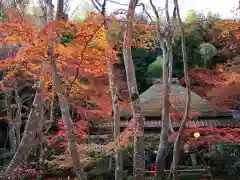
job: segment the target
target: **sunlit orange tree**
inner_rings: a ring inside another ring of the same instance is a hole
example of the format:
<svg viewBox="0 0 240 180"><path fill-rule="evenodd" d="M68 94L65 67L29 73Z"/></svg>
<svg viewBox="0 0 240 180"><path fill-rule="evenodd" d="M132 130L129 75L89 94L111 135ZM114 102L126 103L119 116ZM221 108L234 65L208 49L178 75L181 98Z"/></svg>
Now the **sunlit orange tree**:
<svg viewBox="0 0 240 180"><path fill-rule="evenodd" d="M107 58L114 63L116 59L116 52L111 49L106 39L103 24L103 19L95 14L90 14L85 21L79 23L67 21L52 21L44 27L40 29L26 21L20 13L9 9L5 11L6 20L1 21L0 34L4 35L1 39L1 44L5 46L12 46L18 44L20 47L15 57L10 57L0 62L0 67L5 73L2 83L3 88L11 85L12 79L22 79L27 78L35 80L44 79L45 81L44 96L45 100L50 100L53 96L51 91L52 81L52 71L50 63L48 60L47 53L49 45L53 45L54 49L53 55L56 60L58 72L62 86L60 90L68 97L68 101L76 106L77 112L82 120L87 116L89 118L93 117L94 119L101 118L109 119L112 107L111 102L110 93L108 89L108 83L104 84L99 84L99 82L106 81L107 73L106 60ZM85 138L87 127L85 121L81 121L76 124L76 135L81 138ZM60 127L59 131L55 137L49 137L50 144L58 138L66 135ZM44 61L45 75L42 77L41 73L43 66Z"/></svg>
<svg viewBox="0 0 240 180"><path fill-rule="evenodd" d="M93 89L91 89L91 83L94 78L92 77L104 77L107 73L105 58L106 60L106 52L108 52L108 58L114 61L116 52L111 50L106 39L101 19L91 14L84 22L78 23L67 21L53 21L46 25L44 28L40 29L24 20L20 13L8 9L4 12L8 18L1 22L0 33L5 35L5 37L1 39L1 44L9 46L17 44L21 45L16 55L2 61L0 67L6 72L4 77L3 84L20 73L23 76L36 79L44 78L46 82L45 89L46 93L47 93L45 97L50 97L49 87L52 85L51 76L51 69L50 65L46 65L47 71L45 78L40 76L42 62L47 61L47 49L50 44L54 44L54 56L57 62L58 72L61 77L62 89L68 95L70 100L80 99L90 95L94 97ZM87 78L89 82L87 86L81 79ZM94 95L99 96L99 93ZM99 101L99 106L102 104Z"/></svg>

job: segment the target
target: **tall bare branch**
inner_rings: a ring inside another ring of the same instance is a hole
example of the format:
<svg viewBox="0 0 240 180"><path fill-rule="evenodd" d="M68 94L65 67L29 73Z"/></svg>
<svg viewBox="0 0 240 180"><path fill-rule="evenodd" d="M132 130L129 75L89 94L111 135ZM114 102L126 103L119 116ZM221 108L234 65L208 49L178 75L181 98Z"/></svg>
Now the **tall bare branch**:
<svg viewBox="0 0 240 180"><path fill-rule="evenodd" d="M108 67L109 77L109 88L111 92L113 109L113 113L114 129L114 142L117 143L117 139L120 133L120 123L119 104L119 98L118 85L117 87L115 76L113 67L111 62L107 57L106 59ZM122 154L121 150L118 150L116 153L115 158L116 162L115 171L115 180L122 180L123 178L123 169ZM112 48L114 44L110 42L112 42L112 41L108 32L108 25L105 20L107 18L105 12L106 14L106 6L107 0L104 0L104 1L99 12L101 13L103 18L105 31L108 42ZM96 4L101 4L97 1L99 0L93 0L91 1L96 1ZM106 53L106 57L108 56Z"/></svg>
<svg viewBox="0 0 240 180"><path fill-rule="evenodd" d="M123 51L123 55L126 73L127 79L128 89L131 100L131 107L133 115L133 119L135 122L135 126L136 130L140 131L140 134L134 136L134 168L133 179L136 180L144 180L145 178L145 163L144 142L144 118L142 114L142 110L140 102L139 94L136 81L135 70L133 62L131 49L132 43L132 29L135 10L136 6L137 6L138 0L130 0L127 13L127 21L124 36Z"/></svg>
<svg viewBox="0 0 240 180"><path fill-rule="evenodd" d="M157 41L161 48L163 53L163 82L164 92L162 116L162 124L159 147L158 148L156 160L156 173L157 177L161 177L164 176L165 162L166 155L166 151L168 144L168 137L170 120L169 119L170 105L169 101L170 89L169 72L169 60L171 56L171 42L169 36L169 30L168 32L169 26L169 22L165 24L165 27L161 27L160 22L160 18L157 10L155 6L152 1L153 0L150 0L150 3L157 19ZM165 13L168 14L168 8ZM167 0L166 1L166 6L168 7L167 1Z"/></svg>
<svg viewBox="0 0 240 180"><path fill-rule="evenodd" d="M174 144L173 160L171 168L173 173L173 179L175 180L179 179L177 171L177 167L179 160L179 155L181 142L182 134L186 124L189 117L189 113L190 107L191 98L190 81L188 75L188 60L186 48L185 35L185 31L182 22L179 9L178 0L174 0L174 4L176 8L176 12L178 21L179 23L181 34L181 42L183 59L184 69L184 73L185 81L187 89L187 93L185 109L184 116L182 121L176 138Z"/></svg>

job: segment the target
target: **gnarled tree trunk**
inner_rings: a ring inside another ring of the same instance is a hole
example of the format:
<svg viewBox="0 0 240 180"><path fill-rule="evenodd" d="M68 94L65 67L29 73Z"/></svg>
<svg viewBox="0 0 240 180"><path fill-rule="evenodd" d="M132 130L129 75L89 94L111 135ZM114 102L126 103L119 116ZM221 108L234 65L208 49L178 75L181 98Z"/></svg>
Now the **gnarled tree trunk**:
<svg viewBox="0 0 240 180"><path fill-rule="evenodd" d="M132 26L134 15L134 13L138 0L130 0L127 13L127 22L125 31L124 36L123 55L126 73L129 93L131 100L131 107L133 115L133 119L135 120L135 126L136 130L140 131L140 134L134 136L134 163L133 172L134 170L133 179L136 180L144 180L145 178L145 163L144 142L144 118L142 114L142 111L140 101L139 94L136 81L135 70L133 62L131 49L132 41Z"/></svg>
<svg viewBox="0 0 240 180"><path fill-rule="evenodd" d="M36 89L36 93L32 107L30 111L24 133L18 148L12 160L7 168L5 172L5 175L11 174L15 168L19 166L23 161L25 156L29 153L30 149L33 144L33 143L36 138L36 134L38 123L41 117L40 118L41 110L42 105L43 106L42 101L43 103L43 94L42 94L44 86L44 80L39 81L39 85ZM44 72L44 67L43 69L43 74Z"/></svg>

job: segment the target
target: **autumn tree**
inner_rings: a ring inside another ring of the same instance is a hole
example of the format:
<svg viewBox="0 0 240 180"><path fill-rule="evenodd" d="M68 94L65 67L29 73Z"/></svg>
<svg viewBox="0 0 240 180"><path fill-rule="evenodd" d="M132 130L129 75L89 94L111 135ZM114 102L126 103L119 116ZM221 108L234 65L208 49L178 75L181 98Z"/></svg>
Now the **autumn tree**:
<svg viewBox="0 0 240 180"><path fill-rule="evenodd" d="M70 99L79 95L81 91L85 92L84 87L81 83L74 81L76 74L73 75L74 71L70 71L71 65L77 63L77 66L82 66L76 70L82 74L80 75L89 77L93 75L96 76L107 73L105 58L106 52L109 52L108 57L110 60L114 59L114 54L109 47L105 40L104 42L105 35L103 29L99 28L101 26L94 24L90 24L86 22L79 24L75 24L65 21L54 21L50 22L42 29L38 29L22 19L24 18L14 11L6 10L6 15L9 11L8 21L2 21L1 32L8 36L1 42L8 43L16 42L24 44L24 47L19 50L15 57L1 61L1 68L5 68L10 66L15 67L14 71L8 71L3 81L15 76L20 70L25 75L37 79L42 79L45 83L40 86L41 90L37 89L37 100L35 97L35 105L32 107L39 107L32 110L29 116L28 124L26 127L24 137L23 137L18 151L16 154L12 164L8 168L7 173L11 172L18 164L18 162L22 160L23 152L27 152L35 138L33 134L30 140L28 133L34 134L39 120L39 117L33 118L33 116L39 115L41 110L42 105L40 104L36 105L36 103L40 103L43 96L40 92L44 92L44 98L51 96L48 88L52 86L51 75L52 71L47 54L49 45L53 45L53 52L52 56L56 59L59 74L58 81L62 83L62 91L57 93L64 93L64 96L67 90L70 95ZM62 44L54 43L65 34L72 34L72 41ZM42 64L43 61L45 72L41 74ZM16 27L16 23L20 23L21 31ZM89 39L91 39L91 43L89 43ZM78 63L75 59L79 59ZM94 68L97 66L99 67L98 69ZM51 65L54 69L54 64Z"/></svg>

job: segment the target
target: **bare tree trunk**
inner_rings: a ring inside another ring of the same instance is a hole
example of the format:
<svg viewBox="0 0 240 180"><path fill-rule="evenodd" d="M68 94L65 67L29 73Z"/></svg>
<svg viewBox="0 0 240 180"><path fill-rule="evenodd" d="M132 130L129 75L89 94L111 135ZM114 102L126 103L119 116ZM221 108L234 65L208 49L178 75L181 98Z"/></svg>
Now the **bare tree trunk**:
<svg viewBox="0 0 240 180"><path fill-rule="evenodd" d="M42 99L43 95L42 93L44 86L44 82L42 79L39 83L39 85L36 90L36 93L32 107L28 117L27 123L25 129L24 134L17 150L12 160L7 168L6 172L5 170L5 175L7 175L13 172L13 170L23 162L25 156L28 154L31 147L33 143L36 138L36 132L38 123L40 119L41 109L42 103ZM44 67L43 70L44 72Z"/></svg>
<svg viewBox="0 0 240 180"><path fill-rule="evenodd" d="M119 93L115 78L111 61L107 58L107 62L109 75L109 88L111 92L113 108L113 112L114 130L114 141L116 144L117 140L117 139L120 133L120 123L119 104ZM110 47L113 47L113 43L110 42L112 42L107 31L108 31L108 27L106 19L107 18L105 13L107 0L104 0L102 6L101 3L97 0L92 0L92 2L95 8L102 14L104 23L105 32L108 42L110 45ZM122 180L123 178L123 166L122 151L118 149L115 155L116 164L115 167L115 180ZM106 54L106 58L108 55L109 54Z"/></svg>
<svg viewBox="0 0 240 180"><path fill-rule="evenodd" d="M116 146L118 135L119 137L120 131L120 122L119 103L119 93L115 78L112 64L110 60L108 59L107 58L107 62L109 74L109 87L111 92L113 108L113 112L114 130L114 140ZM115 158L116 161L115 164L115 180L123 180L123 167L122 150L120 149L116 151ZM113 47L112 43L111 45L111 40L107 31L108 31L108 26L105 19L106 18L105 13L106 4L107 0L104 0L102 7L102 12L104 23L105 31L107 39L110 45L110 47Z"/></svg>
<svg viewBox="0 0 240 180"><path fill-rule="evenodd" d="M49 115L49 119L46 123L45 131L44 134L48 134L50 129L51 128L53 123L57 121L56 114L56 109L57 101L55 95L55 87L56 86L52 85L52 92L53 96L51 100L50 101L50 105L49 109L50 109Z"/></svg>
<svg viewBox="0 0 240 180"><path fill-rule="evenodd" d="M159 147L158 148L156 160L156 174L158 178L160 178L164 176L165 163L165 159L167 154L166 150L168 145L168 137L170 121L169 119L170 105L169 101L170 89L170 81L171 77L169 77L169 60L171 57L171 42L168 33L162 31L160 24L160 20L158 12L155 6L152 1L153 0L150 0L150 3L154 11L155 15L157 18L157 39L163 53L163 84L164 90L163 88L164 94L163 103L162 118L162 122ZM167 9L166 10L166 14L168 17L168 0L166 0Z"/></svg>
<svg viewBox="0 0 240 180"><path fill-rule="evenodd" d="M87 180L86 176L84 172L84 169L80 161L79 156L77 149L76 139L74 131L74 127L72 121L69 110L69 106L67 101L65 97L61 91L60 79L57 73L57 69L55 60L53 56L53 47L51 46L50 45L48 53L48 57L50 58L52 69L53 85L55 85L55 89L58 96L59 100L60 107L63 121L67 131L68 140L68 144L71 156L72 162L73 167L76 173L77 179L80 180Z"/></svg>
<svg viewBox="0 0 240 180"><path fill-rule="evenodd" d="M45 16L46 24L53 20L53 11L54 7L52 3L52 0L44 0L45 7L41 7L46 11L44 12ZM55 100L54 96L55 98L54 94L52 100L51 98L50 107L50 114L49 121L46 122L45 134L47 134L48 133L50 128L51 128L52 124L54 121L54 110ZM55 88L53 84L52 86L52 94L56 93L55 92Z"/></svg>
<svg viewBox="0 0 240 180"><path fill-rule="evenodd" d="M57 3L57 13L56 18L59 19L64 19L64 0L58 0Z"/></svg>
<svg viewBox="0 0 240 180"><path fill-rule="evenodd" d="M165 163L165 158L167 154L166 150L168 145L168 141L169 125L170 124L169 117L170 107L169 98L170 90L170 86L168 82L168 75L169 71L168 60L168 53L166 50L168 49L164 49L163 52L163 76L163 84L164 90L163 88L164 94L163 103L162 118L162 122L159 147L158 148L156 160L156 174L159 178L160 177L164 175Z"/></svg>
<svg viewBox="0 0 240 180"><path fill-rule="evenodd" d="M44 0L45 8L44 6L45 12L45 18L44 18L46 22L46 24L51 21L53 20L53 11L54 7L52 1L53 0Z"/></svg>
<svg viewBox="0 0 240 180"><path fill-rule="evenodd" d="M169 54L169 72L168 81L169 85L171 84L173 80L172 75L173 61L173 53L172 48L170 45ZM174 133L173 125L172 124L172 120L170 116L170 112L169 115L169 128L171 133ZM169 86L169 92L171 92L171 86Z"/></svg>
<svg viewBox="0 0 240 180"><path fill-rule="evenodd" d="M182 40L182 52L183 56L184 72L185 81L187 89L187 97L185 109L184 116L182 121L176 138L174 144L173 160L171 170L172 168L173 174L173 179L175 180L179 179L177 171L177 167L179 160L180 145L181 141L182 134L189 116L189 114L191 98L190 83L188 75L188 66L187 62L188 60L185 41L185 33L184 28L182 24L182 21L180 16L180 12L178 4L178 0L174 0L174 2L176 9L177 13L177 17L179 22L181 32Z"/></svg>
<svg viewBox="0 0 240 180"><path fill-rule="evenodd" d="M123 54L126 73L127 77L127 81L129 93L131 100L131 107L133 115L133 119L135 120L135 129L141 132L140 133L140 134L134 136L134 165L133 169L134 169L133 179L136 180L144 180L145 178L145 163L144 142L144 118L142 114L142 111L140 101L139 94L136 81L135 70L133 62L131 49L132 43L132 26L134 15L134 13L138 0L130 0L127 13L127 22L124 37Z"/></svg>
<svg viewBox="0 0 240 180"><path fill-rule="evenodd" d="M211 179L212 180L214 180L214 178L210 168L208 166L205 160L202 156L202 155L196 147L195 150L196 148L196 152L200 158L208 173Z"/></svg>
<svg viewBox="0 0 240 180"><path fill-rule="evenodd" d="M114 130L114 142L117 143L117 139L120 133L120 121L119 106L118 89L116 84L114 83L116 82L115 79L112 65L110 60L107 60L109 75L109 82L112 99L113 108L113 112ZM122 180L123 178L123 168L122 155L122 151L118 149L115 155L116 164L115 169L115 180Z"/></svg>
<svg viewBox="0 0 240 180"><path fill-rule="evenodd" d="M8 132L10 147L10 151L14 153L17 149L17 141L15 133L15 125L13 112L13 108L10 106L12 106L11 101L12 101L11 96L11 91L9 94L9 92L5 94L5 106L7 113L7 117L9 122L8 125L9 129Z"/></svg>
<svg viewBox="0 0 240 180"><path fill-rule="evenodd" d="M119 105L119 100L117 94L118 90L115 84L114 83L114 75L111 63L112 62L108 61L109 76L109 80L110 88L112 96L114 117L114 141L116 146L117 140L117 139L120 133L120 122ZM121 150L117 150L115 157L116 162L115 171L115 180L122 180L123 178L123 167L122 156L122 152Z"/></svg>
<svg viewBox="0 0 240 180"><path fill-rule="evenodd" d="M16 141L17 149L19 145L21 140L20 135L21 135L20 131L21 125L21 115L22 105L21 100L18 93L17 86L16 82L14 80L14 87L15 101L17 105L17 108L15 116L15 121L14 119L15 123L14 122L15 126L15 131L16 137Z"/></svg>
<svg viewBox="0 0 240 180"><path fill-rule="evenodd" d="M38 133L39 131L39 142L40 146L39 159L39 163L40 175L42 175L44 170L44 152L45 154L44 145L45 142L44 138L44 134L43 130L45 121L44 111L44 107L42 105L41 110L41 114L40 119Z"/></svg>

